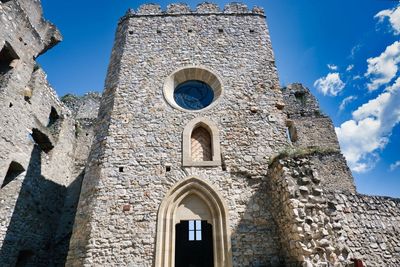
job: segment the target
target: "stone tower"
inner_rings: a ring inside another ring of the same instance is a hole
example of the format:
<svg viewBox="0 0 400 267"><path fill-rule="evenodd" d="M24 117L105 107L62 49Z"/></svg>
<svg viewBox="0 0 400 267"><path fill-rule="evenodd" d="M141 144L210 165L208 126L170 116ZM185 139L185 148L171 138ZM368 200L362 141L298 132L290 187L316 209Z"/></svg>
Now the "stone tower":
<svg viewBox="0 0 400 267"><path fill-rule="evenodd" d="M206 221L211 227L211 240L207 245L211 250L213 266L260 266L279 261L279 237L268 207L270 202L265 183L269 158L287 145L285 115L278 104L283 102L264 12L259 8L249 9L243 4L229 4L222 11L215 4L203 3L193 12L185 4L173 4L163 13L158 5L144 5L137 12L129 11L119 22L99 116L99 124L83 186L68 261L73 266L107 263L136 266L172 266L180 260L177 224L189 221ZM203 230L204 239L208 232Z"/></svg>
<svg viewBox="0 0 400 267"><path fill-rule="evenodd" d="M184 4L172 4L163 12L158 5L142 5L137 12L130 10L119 22L104 92L99 106L99 94L87 94L82 97L67 95L59 99L47 81L45 72L38 67L34 59L62 39L56 27L42 18L40 0L0 0L0 139L0 267L29 266L110 266L155 267L308 266L355 266L362 260L365 266L400 266L400 199L361 195L356 192L351 173L341 153L331 119L320 112L318 102L308 89L299 84L292 84L280 89L264 13L260 8L249 9L244 5L236 3L227 5L223 10L214 4L202 3L194 11Z"/></svg>
<svg viewBox="0 0 400 267"><path fill-rule="evenodd" d="M272 48L263 10L259 8L249 10L244 4L230 3L222 10L214 4L202 3L194 11L184 4L170 4L165 12L157 5L149 4L141 6L137 11L130 10L119 22L99 112L95 135L84 176L66 266L141 266L168 267L193 266L216 267L247 266L345 266L354 258L361 258L376 267L377 260L386 264L399 263L395 246L399 229L395 226L400 220L400 201L356 195L352 176L341 153L331 120L319 111L318 103L308 90L298 83L280 89ZM389 256L380 253L367 237L381 233ZM377 211L384 226L375 223L376 217L370 216L370 209ZM359 216L370 222L370 228L360 223Z"/></svg>

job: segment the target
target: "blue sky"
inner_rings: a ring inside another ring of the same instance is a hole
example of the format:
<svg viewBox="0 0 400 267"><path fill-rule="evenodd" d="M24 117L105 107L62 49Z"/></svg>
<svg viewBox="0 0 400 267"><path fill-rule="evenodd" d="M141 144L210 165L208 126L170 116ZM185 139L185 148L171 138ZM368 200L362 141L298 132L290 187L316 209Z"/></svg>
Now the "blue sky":
<svg viewBox="0 0 400 267"><path fill-rule="evenodd" d="M318 98L323 112L331 116L337 131L342 149L353 172L359 193L400 197L400 49L400 12L399 1L383 0L263 0L243 1L250 7L255 5L264 7L266 13L280 79L282 86L296 81L305 84ZM60 1L42 0L45 17L57 25L64 37L64 41L37 59L47 73L49 80L60 96L69 93L82 94L89 91L102 91L117 22L128 8L135 8L148 1L110 0ZM201 1L185 1L193 8ZM157 1L164 9L170 2L164 1ZM229 1L214 1L222 6Z"/></svg>

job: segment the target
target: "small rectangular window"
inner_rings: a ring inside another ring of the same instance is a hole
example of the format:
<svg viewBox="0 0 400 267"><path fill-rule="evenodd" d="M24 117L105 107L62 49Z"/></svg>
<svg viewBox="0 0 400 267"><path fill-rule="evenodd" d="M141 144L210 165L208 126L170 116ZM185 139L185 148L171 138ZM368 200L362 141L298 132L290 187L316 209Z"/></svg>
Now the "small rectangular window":
<svg viewBox="0 0 400 267"><path fill-rule="evenodd" d="M201 241L202 240L201 235L201 229L200 231L196 231L196 239L197 241Z"/></svg>
<svg viewBox="0 0 400 267"><path fill-rule="evenodd" d="M201 225L201 221L199 220L193 220L189 221L189 241L200 241L202 240Z"/></svg>

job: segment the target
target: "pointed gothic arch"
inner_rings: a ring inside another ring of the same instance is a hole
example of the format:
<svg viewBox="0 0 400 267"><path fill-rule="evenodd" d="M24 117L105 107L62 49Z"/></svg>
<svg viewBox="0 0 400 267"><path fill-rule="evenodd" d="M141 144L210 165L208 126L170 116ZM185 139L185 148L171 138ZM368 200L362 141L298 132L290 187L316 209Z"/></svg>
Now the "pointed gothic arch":
<svg viewBox="0 0 400 267"><path fill-rule="evenodd" d="M183 166L221 166L221 160L220 143L218 129L214 122L206 118L196 118L189 122L185 127L183 133L183 137L182 160ZM197 147L197 151L193 150Z"/></svg>
<svg viewBox="0 0 400 267"><path fill-rule="evenodd" d="M208 183L195 177L189 177L175 185L167 194L161 204L158 212L157 233L156 252L155 267L175 267L175 225L182 219L189 219L187 212L181 213L182 208L182 204L197 200L202 203L188 205L197 207L202 206L207 208L207 212L199 212L195 209L190 211L196 216L190 219L196 219L207 220L212 226L214 265L216 267L232 267L232 261L229 224L227 207L222 198L212 186ZM191 207L184 207L183 209L187 208ZM185 202L189 198L191 199Z"/></svg>

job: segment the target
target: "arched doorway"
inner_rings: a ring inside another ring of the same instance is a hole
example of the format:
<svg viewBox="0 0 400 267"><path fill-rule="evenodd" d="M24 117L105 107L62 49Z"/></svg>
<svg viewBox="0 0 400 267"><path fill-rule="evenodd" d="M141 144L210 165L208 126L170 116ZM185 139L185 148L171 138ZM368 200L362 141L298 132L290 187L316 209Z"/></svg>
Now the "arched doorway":
<svg viewBox="0 0 400 267"><path fill-rule="evenodd" d="M179 204L175 216L175 267L213 267L214 262L213 251L212 217L212 213L204 200L200 198L194 191L192 194L188 194Z"/></svg>
<svg viewBox="0 0 400 267"><path fill-rule="evenodd" d="M226 206L217 192L205 181L192 177L191 176L173 187L162 202L159 211L157 229L156 260L155 266L160 267L228 267L232 266L230 239L230 234L228 228L228 214Z"/></svg>

